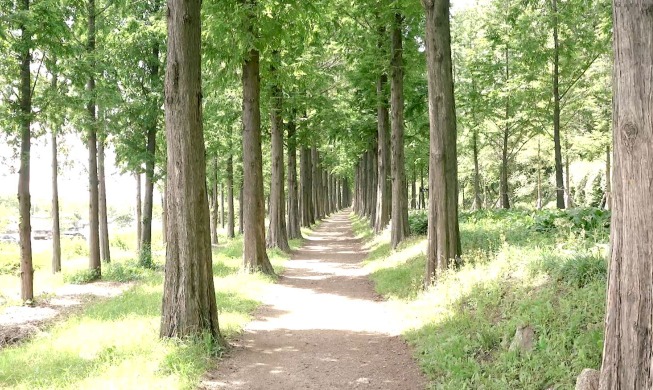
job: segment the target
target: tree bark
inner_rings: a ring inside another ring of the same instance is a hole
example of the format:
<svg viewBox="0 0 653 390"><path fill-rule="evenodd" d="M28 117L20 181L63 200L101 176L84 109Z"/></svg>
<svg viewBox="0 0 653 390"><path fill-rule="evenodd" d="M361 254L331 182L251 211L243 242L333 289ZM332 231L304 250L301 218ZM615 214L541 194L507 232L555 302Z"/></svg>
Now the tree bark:
<svg viewBox="0 0 653 390"><path fill-rule="evenodd" d="M653 204L650 197L653 192L653 155L651 151L653 138L653 55L653 0L613 1L614 39L614 65L613 74L614 110L613 119L614 137L613 141L614 159L612 178L612 191L611 256L609 270L604 349L599 389L653 389L653 340L651 336L653 325L653 262Z"/></svg>
<svg viewBox="0 0 653 390"><path fill-rule="evenodd" d="M289 193L288 196L288 222L287 226L289 239L295 239L302 238L301 229L301 222L299 204L299 194L297 176L297 145L296 126L294 113L288 124L288 182L287 184Z"/></svg>
<svg viewBox="0 0 653 390"><path fill-rule="evenodd" d="M483 207L481 197L480 172L479 165L479 157L478 134L478 130L474 128L472 136L473 148L474 170L474 206L474 210L481 210Z"/></svg>
<svg viewBox="0 0 653 390"><path fill-rule="evenodd" d="M274 85L272 88L272 106L270 111L271 125L271 171L269 224L268 228L267 243L267 248L277 248L286 252L290 252L285 215L285 183L283 150L284 142L283 143L284 135L282 113L282 91L280 86ZM276 72L273 67L272 73Z"/></svg>
<svg viewBox="0 0 653 390"><path fill-rule="evenodd" d="M142 228L140 238L141 242L140 247L140 263L151 267L152 263L151 255L152 233L152 228L154 193L154 173L156 157L157 116L152 115L147 126L147 138L145 168L145 196L143 206L143 211ZM150 77L155 83L159 76L159 47L157 42L152 46L152 56L150 66ZM159 107L151 107L154 111Z"/></svg>
<svg viewBox="0 0 653 390"><path fill-rule="evenodd" d="M244 239L244 269L248 272L260 271L267 274L274 275L274 270L271 265L266 251L264 190L263 185L261 140L260 91L259 52L255 49L250 49L243 63L242 77L243 89L243 167L244 171L243 180L243 201L241 205L243 209ZM254 31L251 23L250 30Z"/></svg>
<svg viewBox="0 0 653 390"><path fill-rule="evenodd" d="M227 159L227 205L228 209L227 228L227 234L228 238L233 239L235 236L235 221L234 198L234 189L233 166L233 154L230 152ZM231 134L230 139L231 141Z"/></svg>
<svg viewBox="0 0 653 390"><path fill-rule="evenodd" d="M87 88L90 98L87 104L87 110L89 117L87 140L89 155L89 164L88 168L89 182L89 268L96 273L96 277L100 278L101 268L100 248L99 235L99 197L97 157L97 124L95 90L95 77L92 71L87 83ZM95 56L96 37L95 20L96 13L95 0L88 0L87 6L88 12L88 31L87 52L91 58ZM91 59L91 68L94 72L95 65L95 61Z"/></svg>
<svg viewBox="0 0 653 390"><path fill-rule="evenodd" d="M324 217L322 207L322 202L320 198L321 178L321 166L318 149L314 145L311 149L311 155L312 187L312 192L313 214L316 220L322 219Z"/></svg>
<svg viewBox="0 0 653 390"><path fill-rule="evenodd" d="M212 160L212 179L211 188L209 192L211 200L210 203L211 212L210 219L210 223L211 241L212 245L218 245L218 234L217 234L219 206L218 197L218 177L217 173L218 169L218 163L217 158L215 155Z"/></svg>
<svg viewBox="0 0 653 390"><path fill-rule="evenodd" d="M58 151L57 136L61 128L59 123L55 121L53 124L51 131L51 145L52 155L51 159L52 185L52 208L51 212L52 222L52 238L53 244L52 267L53 274L61 271L61 255L60 212L58 190ZM52 74L52 87L55 91L57 87L57 74Z"/></svg>
<svg viewBox="0 0 653 390"><path fill-rule="evenodd" d="M458 209L457 175L456 124L451 53L451 44L448 0L422 0L426 15L426 37L425 41L427 60L430 131L429 212L428 243L428 252L426 284L430 285L433 279L450 266L452 260L460 256L460 241L457 215Z"/></svg>
<svg viewBox="0 0 653 390"><path fill-rule="evenodd" d="M99 194L99 206L98 210L99 214L100 252L101 260L109 264L111 260L110 251L110 244L108 224L106 190L105 167L105 136L103 133L98 140L98 172Z"/></svg>
<svg viewBox="0 0 653 390"><path fill-rule="evenodd" d="M306 227L310 227L315 222L313 216L312 191L312 180L311 157L311 153L310 149L306 147L302 147L300 153L300 169L301 191L301 203L302 225Z"/></svg>
<svg viewBox="0 0 653 390"><path fill-rule="evenodd" d="M424 177L424 166L420 166L420 192L419 197L420 209L425 209L426 207L425 196Z"/></svg>
<svg viewBox="0 0 653 390"><path fill-rule="evenodd" d="M561 109L560 106L559 80L559 47L558 24L558 17L557 0L551 0L553 17L553 39L554 43L553 58L553 90L554 110L553 115L554 137L555 177L556 175L556 203L558 209L565 209L565 190L563 172L560 120Z"/></svg>
<svg viewBox="0 0 653 390"><path fill-rule="evenodd" d="M392 178L392 203L391 212L392 216L391 245L394 250L409 235L408 214L408 202L406 182L404 148L404 104L403 85L404 81L403 46L402 29L403 15L396 13L392 34L391 87L392 133L392 160L391 164Z"/></svg>
<svg viewBox="0 0 653 390"><path fill-rule="evenodd" d="M537 198L536 209L541 210L543 206L542 193L541 184L542 186L542 182L541 175L542 177L541 169L542 171L541 162L541 144L539 138L538 140L538 144L537 165Z"/></svg>
<svg viewBox="0 0 653 390"><path fill-rule="evenodd" d="M376 203L375 218L373 221L373 226L374 232L378 234L385 229L390 221L390 217L391 204L393 197L391 192L392 184L390 178L390 169L391 162L390 151L391 147L390 128L388 106L388 101L385 90L388 83L388 74L382 73L377 81L377 162L378 160L377 169ZM383 47L382 40L384 41L386 32L385 28L379 29L380 41L378 45L380 51Z"/></svg>
<svg viewBox="0 0 653 390"><path fill-rule="evenodd" d="M224 187L224 183L220 183L220 218L221 226L224 230L226 221L225 215L226 217L225 208L225 200Z"/></svg>
<svg viewBox="0 0 653 390"><path fill-rule="evenodd" d="M167 141L167 171L168 241L166 257L164 291L160 337L195 337L207 335L216 343L225 344L219 330L218 317L212 270L212 261L206 179L206 166L202 120L201 63L201 0L169 0L167 17L168 23L168 38L165 92L165 118Z"/></svg>
<svg viewBox="0 0 653 390"><path fill-rule="evenodd" d="M500 181L500 206L505 209L510 209L509 188L509 165L508 148L510 131L509 122L508 122L511 117L510 106L510 96L509 93L506 99L505 116L505 123L503 132L501 164ZM506 83L508 83L510 79L510 61L508 44L506 45L505 52L505 71Z"/></svg>
<svg viewBox="0 0 653 390"><path fill-rule="evenodd" d="M244 220L243 216L244 210L243 204L244 194L244 186L242 181L243 173L242 171L241 173L241 181L239 191L239 234L244 234Z"/></svg>
<svg viewBox="0 0 653 390"><path fill-rule="evenodd" d="M32 60L31 48L32 44L32 33L25 23L21 23L21 48L19 56L20 68L20 94L19 98L20 112L20 132L21 138L19 179L18 188L19 216L19 230L21 253L21 264L20 268L21 280L21 299L25 302L30 302L34 299L33 288L33 277L34 271L32 261L31 222L30 166L32 107L32 92L30 68ZM20 5L21 10L27 13L30 9L30 0L21 0Z"/></svg>
<svg viewBox="0 0 653 390"><path fill-rule="evenodd" d="M140 255L141 249L142 225L142 203L141 176L140 172L135 174L136 182L136 215L137 237L137 250Z"/></svg>
<svg viewBox="0 0 653 390"><path fill-rule="evenodd" d="M568 141L569 140L565 139L565 186L564 190L565 194L565 202L566 208L574 208L574 203L573 199L571 195L571 179L569 151L570 146Z"/></svg>
<svg viewBox="0 0 653 390"><path fill-rule="evenodd" d="M612 197L611 182L611 150L609 144L606 148L606 183L605 206L605 210L611 210Z"/></svg>

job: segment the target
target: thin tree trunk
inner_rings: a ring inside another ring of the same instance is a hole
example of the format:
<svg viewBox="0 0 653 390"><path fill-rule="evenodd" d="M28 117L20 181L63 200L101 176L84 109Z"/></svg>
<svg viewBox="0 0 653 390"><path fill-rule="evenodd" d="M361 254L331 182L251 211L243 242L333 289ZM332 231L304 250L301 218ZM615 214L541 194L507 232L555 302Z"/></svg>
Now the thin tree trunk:
<svg viewBox="0 0 653 390"><path fill-rule="evenodd" d="M299 203L299 194L297 176L297 142L295 116L294 111L288 125L288 184L287 182L289 192L288 197L288 239L295 239L302 238L301 229L301 223Z"/></svg>
<svg viewBox="0 0 653 390"><path fill-rule="evenodd" d="M418 207L422 210L426 208L425 196L424 177L424 166L420 166L420 190L419 199L420 207Z"/></svg>
<svg viewBox="0 0 653 390"><path fill-rule="evenodd" d="M136 182L136 215L137 237L137 250L140 255L141 249L142 225L142 203L141 176L140 172L135 174Z"/></svg>
<svg viewBox="0 0 653 390"><path fill-rule="evenodd" d="M573 199L571 195L571 187L570 182L571 180L570 176L571 174L570 170L569 147L569 143L567 139L565 141L565 190L565 203L567 208L574 208L574 203Z"/></svg>
<svg viewBox="0 0 653 390"><path fill-rule="evenodd" d="M89 153L89 164L88 168L89 180L89 235L89 268L96 273L96 277L100 278L101 268L100 248L99 235L99 198L97 156L97 123L96 110L95 87L95 79L92 73L88 79L87 88L90 98L87 104L87 110L89 118L87 141ZM94 56L96 40L95 19L96 13L95 0L88 0L88 32L87 51L91 58ZM91 70L95 68L94 60L91 60Z"/></svg>
<svg viewBox="0 0 653 390"><path fill-rule="evenodd" d="M605 205L605 209L610 211L611 207L612 198L611 179L611 153L610 144L606 148L606 184Z"/></svg>
<svg viewBox="0 0 653 390"><path fill-rule="evenodd" d="M391 192L392 184L390 180L391 159L390 154L391 145L389 115L388 108L388 100L386 94L386 86L388 83L388 74L382 73L377 81L377 151L377 178L375 212L375 218L372 220L374 232L377 234L384 230L390 221L390 212L392 199L393 197ZM383 27L379 29L379 40L378 47L381 52L383 49L383 42L386 38L386 29Z"/></svg>
<svg viewBox="0 0 653 390"><path fill-rule="evenodd" d="M244 212L243 202L244 198L244 186L242 181L242 177L244 177L243 172L241 172L241 181L239 191L239 234L244 234L244 220L243 216Z"/></svg>
<svg viewBox="0 0 653 390"><path fill-rule="evenodd" d="M284 143L283 141L284 137L282 113L282 88L275 84L272 88L272 106L270 111L271 125L271 172L270 195L270 214L267 239L267 248L278 248L283 251L290 252L285 215L285 186L283 148ZM272 68L272 74L276 70Z"/></svg>
<svg viewBox="0 0 653 390"><path fill-rule="evenodd" d="M218 236L217 232L219 207L218 198L218 164L217 157L213 157L212 162L212 179L211 190L209 191L211 200L210 204L211 210L210 221L211 241L212 245L218 245Z"/></svg>
<svg viewBox="0 0 653 390"><path fill-rule="evenodd" d="M653 55L653 0L613 1L614 29L614 64L613 75L614 109L613 121L614 135L613 141L614 157L612 188L611 259L609 264L605 335L599 390L618 389L653 389L653 339L650 334L653 327L653 299L652 295L653 275L653 205L650 198L653 191L653 155L650 150L653 143Z"/></svg>
<svg viewBox="0 0 653 390"><path fill-rule="evenodd" d="M56 122L51 131L51 138L52 158L51 162L52 174L52 208L51 212L52 218L52 234L53 244L52 267L52 272L56 273L61 271L61 266L60 215L58 189L58 153L57 136L60 130L60 125ZM52 85L54 90L56 90L57 81L57 77L54 73L53 76Z"/></svg>
<svg viewBox="0 0 653 390"><path fill-rule="evenodd" d="M266 250L265 227L265 213L262 162L261 139L260 92L259 52L255 49L250 49L243 63L242 77L243 89L243 163L244 172L243 179L244 184L243 193L244 251L243 257L244 269L248 272L260 271L267 274L274 275L274 270L268 258ZM250 15L250 31L253 32L254 15Z"/></svg>
<svg viewBox="0 0 653 390"><path fill-rule="evenodd" d="M227 205L228 209L227 228L227 234L228 238L233 239L235 236L235 221L234 198L234 189L233 166L233 154L230 153L227 159ZM231 135L230 138L231 141Z"/></svg>
<svg viewBox="0 0 653 390"><path fill-rule="evenodd" d="M392 34L391 87L392 133L392 160L391 164L392 178L392 203L391 212L392 216L391 245L394 250L410 233L408 222L408 203L405 171L404 142L404 104L403 85L404 81L403 46L402 29L403 15L396 13Z"/></svg>
<svg viewBox="0 0 653 390"><path fill-rule="evenodd" d="M560 106L559 79L559 48L558 25L558 17L557 0L551 0L553 16L553 39L554 43L553 58L553 90L554 110L553 115L554 137L555 174L556 178L556 200L557 208L561 209L565 209L565 192L563 172L560 120L561 111Z"/></svg>
<svg viewBox="0 0 653 390"><path fill-rule="evenodd" d="M539 139L538 138L538 143L537 166L537 202L536 206L538 210L541 210L543 206L542 195L542 182L541 175L542 177L541 170L542 170L541 163L541 143Z"/></svg>
<svg viewBox="0 0 653 390"><path fill-rule="evenodd" d="M481 197L480 173L479 164L478 130L474 129L472 137L473 147L474 171L474 210L481 210L483 207Z"/></svg>
<svg viewBox="0 0 653 390"><path fill-rule="evenodd" d="M508 147L510 130L509 125L509 121L511 113L510 110L510 95L506 97L505 117L506 122L504 126L502 148L500 182L500 206L505 209L510 209L509 188L509 166ZM506 44L505 53L505 72L506 82L510 81L510 64L509 49Z"/></svg>
<svg viewBox="0 0 653 390"><path fill-rule="evenodd" d="M411 209L414 209L413 210L417 209L417 199L418 199L417 195L416 174L416 170L414 164L412 165L411 188Z"/></svg>
<svg viewBox="0 0 653 390"><path fill-rule="evenodd" d="M313 214L316 220L322 219L323 217L320 198L321 176L320 170L321 166L319 157L319 153L316 147L314 145L311 149L311 158L312 166L311 164L312 178L312 194Z"/></svg>
<svg viewBox="0 0 653 390"><path fill-rule="evenodd" d="M99 194L99 216L100 250L101 260L109 264L111 260L110 251L110 246L107 209L106 189L105 168L105 144L104 133L98 138L98 172Z"/></svg>
<svg viewBox="0 0 653 390"><path fill-rule="evenodd" d="M165 122L167 145L167 176L168 190L166 194L169 213L168 218L168 241L166 257L164 290L160 333L161 337L198 337L208 335L211 340L221 345L226 344L220 334L212 270L212 257L206 179L206 164L202 123L201 62L201 35L200 0L169 0L167 9L168 29L168 40L165 91Z"/></svg>
<svg viewBox="0 0 653 390"><path fill-rule="evenodd" d="M20 109L21 148L20 153L20 165L18 189L19 213L20 218L19 227L21 254L21 265L20 269L21 279L21 298L23 302L30 302L34 299L33 288L33 276L34 272L32 260L31 225L30 166L32 106L32 94L30 66L32 61L32 56L31 52L32 40L31 32L26 25L21 23L21 47L19 60L20 64L20 97L19 101ZM29 12L30 0L20 0L21 11Z"/></svg>
<svg viewBox="0 0 653 390"><path fill-rule="evenodd" d="M156 146L157 120L154 116L148 124L147 131L146 157L145 166L145 196L143 206L142 232L140 236L140 254L139 258L142 265L148 266L152 265L151 253L152 239L153 204L154 200L154 173L156 157ZM159 78L159 47L157 42L152 46L152 54L150 66L150 77L153 83ZM158 109L156 106L151 109Z"/></svg>
<svg viewBox="0 0 653 390"><path fill-rule="evenodd" d="M426 278L426 284L430 285L432 280L448 268L453 260L460 256L460 242L457 216L458 208L457 196L456 147L456 123L453 85L449 12L449 0L422 0L426 15L426 35L425 42L427 58L430 131L429 211L428 256Z"/></svg>
<svg viewBox="0 0 653 390"><path fill-rule="evenodd" d="M309 227L313 223L312 214L313 207L312 206L312 176L310 163L311 155L310 148L302 147L300 151L300 166L301 194L300 193L301 202L302 226Z"/></svg>

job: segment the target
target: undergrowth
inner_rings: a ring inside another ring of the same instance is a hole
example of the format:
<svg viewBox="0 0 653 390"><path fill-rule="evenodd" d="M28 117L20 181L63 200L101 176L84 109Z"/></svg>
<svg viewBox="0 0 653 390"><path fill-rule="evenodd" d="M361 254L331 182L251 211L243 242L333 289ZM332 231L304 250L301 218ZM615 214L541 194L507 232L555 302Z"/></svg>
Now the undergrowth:
<svg viewBox="0 0 653 390"><path fill-rule="evenodd" d="M80 312L60 322L26 342L0 351L0 388L25 389L100 389L104 388L129 389L191 389L197 386L200 376L216 362L214 357L221 352L207 338L181 341L159 339L159 332L163 284L162 268L164 257L160 252L154 252L154 269L139 267L137 260L119 261L103 266L101 279L119 282L135 282L134 286L118 297L97 301ZM260 304L258 299L262 294L262 289L274 280L261 274L252 275L239 272L242 259L242 237L230 241L222 238L220 247L214 248L213 269L221 332L229 339L234 338L251 319L251 314ZM88 272L79 270L68 273L65 279L70 282L85 283L89 278ZM270 251L270 258L277 272L281 271L287 255L277 251ZM302 242L295 239L290 245L296 249Z"/></svg>
<svg viewBox="0 0 653 390"><path fill-rule="evenodd" d="M388 240L367 236L370 253L365 266L370 270L378 292L390 300L389 304L406 323L405 335L413 346L420 364L430 380L432 389L524 389L573 388L576 376L585 368L600 367L605 309L607 226L604 213L591 209L562 212L488 211L461 214L461 235L463 247L463 265L444 274L435 286L424 291L426 239L422 234L411 238L394 251L390 250ZM511 351L509 347L517 328L531 325L537 337L534 349L530 352ZM540 229L541 220L552 217L555 222L546 229ZM411 227L422 220L411 213ZM365 226L366 222L354 219L355 225Z"/></svg>

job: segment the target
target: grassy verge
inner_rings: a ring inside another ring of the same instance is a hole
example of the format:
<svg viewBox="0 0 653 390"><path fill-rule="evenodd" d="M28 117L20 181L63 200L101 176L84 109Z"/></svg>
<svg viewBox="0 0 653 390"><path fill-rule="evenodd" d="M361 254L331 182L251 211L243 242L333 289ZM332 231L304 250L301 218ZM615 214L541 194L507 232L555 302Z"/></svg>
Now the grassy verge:
<svg viewBox="0 0 653 390"><path fill-rule="evenodd" d="M81 312L56 325L23 344L0 351L0 387L20 389L87 389L120 388L177 389L194 388L201 375L213 364L215 352L210 344L202 341L175 341L158 339L163 279L162 271L146 270L130 271L134 265L127 261L121 265L114 265L113 275L119 278L138 275L136 285L119 297L94 303ZM221 330L229 339L240 332L260 303L258 299L264 286L274 281L270 278L259 274L250 275L239 272L242 253L242 238L230 241L222 240L222 244L214 252L213 267ZM277 271L281 271L288 255L277 251L270 251L270 258ZM298 239L290 244L295 248L302 244ZM160 267L162 258L160 254L156 259Z"/></svg>
<svg viewBox="0 0 653 390"><path fill-rule="evenodd" d="M406 324L405 336L414 345L419 362L429 378L433 389L508 389L573 388L576 377L584 367L598 368L600 364L606 287L605 234L579 234L563 229L539 233L531 229L533 218L520 212L495 214L487 212L464 216L461 221L464 258L464 266L449 271L437 284L425 291L422 287L425 267L426 237L412 237L392 252L386 239L368 241L371 252L366 262L379 293L388 298L397 315L403 317ZM517 327L531 326L537 335L532 352L511 351L509 347Z"/></svg>

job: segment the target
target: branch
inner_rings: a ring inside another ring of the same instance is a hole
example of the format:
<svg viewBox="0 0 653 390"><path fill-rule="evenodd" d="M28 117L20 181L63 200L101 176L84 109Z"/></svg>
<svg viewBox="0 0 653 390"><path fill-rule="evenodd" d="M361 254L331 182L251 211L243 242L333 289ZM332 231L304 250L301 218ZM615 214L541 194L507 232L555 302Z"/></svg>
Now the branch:
<svg viewBox="0 0 653 390"><path fill-rule="evenodd" d="M566 95L575 85L585 74L587 71L598 58L600 56L600 52L591 59L581 71L580 73L572 82L563 92L560 96L560 100L562 100Z"/></svg>

